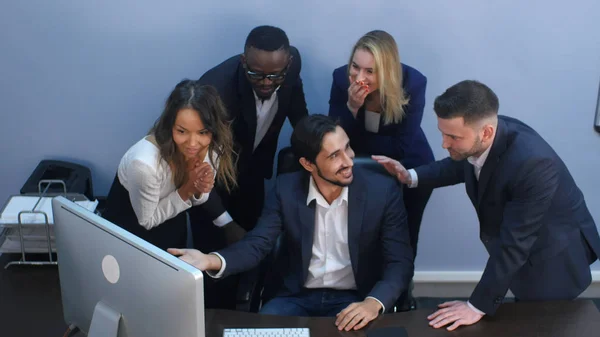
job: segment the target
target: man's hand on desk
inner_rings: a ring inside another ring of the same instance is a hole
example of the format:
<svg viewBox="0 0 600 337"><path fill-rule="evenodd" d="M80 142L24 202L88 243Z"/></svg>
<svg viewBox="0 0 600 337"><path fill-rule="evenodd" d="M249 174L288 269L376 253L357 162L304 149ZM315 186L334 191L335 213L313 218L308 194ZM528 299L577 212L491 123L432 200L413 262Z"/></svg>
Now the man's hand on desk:
<svg viewBox="0 0 600 337"><path fill-rule="evenodd" d="M451 332L461 325L471 325L478 322L483 316L483 315L474 311L467 302L459 301L451 301L437 305L440 309L431 315L427 317L430 321L428 325L438 328L445 326L451 323L454 323L446 329Z"/></svg>
<svg viewBox="0 0 600 337"><path fill-rule="evenodd" d="M197 250L193 249L183 249L169 248L167 251L171 254L179 257L183 261L187 263L192 265L198 269L202 271L210 270L215 271L219 271L222 265L221 260L219 257L213 254L205 254Z"/></svg>
<svg viewBox="0 0 600 337"><path fill-rule="evenodd" d="M358 330L362 328L377 317L382 308L380 303L376 300L372 298L366 298L365 301L353 303L339 313L337 315L335 323L339 331L343 330L347 331L354 330Z"/></svg>

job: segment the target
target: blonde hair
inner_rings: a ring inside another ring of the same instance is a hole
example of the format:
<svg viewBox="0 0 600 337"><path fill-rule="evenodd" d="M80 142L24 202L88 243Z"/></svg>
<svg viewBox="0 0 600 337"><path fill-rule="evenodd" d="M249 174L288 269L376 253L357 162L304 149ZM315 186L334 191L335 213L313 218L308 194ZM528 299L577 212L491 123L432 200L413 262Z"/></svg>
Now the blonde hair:
<svg viewBox="0 0 600 337"><path fill-rule="evenodd" d="M385 31L378 30L374 30L361 37L354 46L348 64L348 72L350 71L352 60L356 50L361 49L368 51L373 55L375 62L375 67L374 71L379 85L379 93L382 110L382 116L385 124L400 123L405 116L404 106L409 103L409 97L407 97L402 85L403 81L401 63L397 45L393 37Z"/></svg>

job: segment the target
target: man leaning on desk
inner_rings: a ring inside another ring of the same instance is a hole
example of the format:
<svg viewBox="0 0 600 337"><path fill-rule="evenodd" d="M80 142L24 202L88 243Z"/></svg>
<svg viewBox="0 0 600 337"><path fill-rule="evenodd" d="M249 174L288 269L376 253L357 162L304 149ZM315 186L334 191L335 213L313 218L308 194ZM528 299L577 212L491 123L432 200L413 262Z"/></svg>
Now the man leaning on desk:
<svg viewBox="0 0 600 337"><path fill-rule="evenodd" d="M354 154L345 131L330 118L322 115L311 115L301 120L294 129L291 139L292 150L305 170L298 172L280 175L266 202L263 212L255 228L237 243L217 252L206 255L197 250L169 249L171 253L201 270L211 271L209 275L218 278L246 271L256 266L272 249L279 235L283 234L279 256L275 267L281 278L275 297L261 307L261 313L300 316L337 316L335 323L339 330L358 330L393 306L402 291L406 290L414 270L405 211L402 200L402 189L392 178L353 167Z"/></svg>
<svg viewBox="0 0 600 337"><path fill-rule="evenodd" d="M373 156L403 183L410 187L425 186L434 188L464 183L468 195L476 209L480 224L480 237L489 254L489 258L481 279L467 302L455 301L441 304L439 310L429 316L431 326L439 328L450 324L448 330L477 322L485 315L494 315L509 288L519 301L563 300L574 299L591 284L590 264L596 261L600 252L600 238L595 224L587 208L584 197L564 163L546 141L529 126L516 119L498 115L499 104L497 96L488 86L476 81L462 81L448 89L434 101L434 107L443 141L441 146L449 151L450 157L430 164L407 170L398 162L389 158Z"/></svg>

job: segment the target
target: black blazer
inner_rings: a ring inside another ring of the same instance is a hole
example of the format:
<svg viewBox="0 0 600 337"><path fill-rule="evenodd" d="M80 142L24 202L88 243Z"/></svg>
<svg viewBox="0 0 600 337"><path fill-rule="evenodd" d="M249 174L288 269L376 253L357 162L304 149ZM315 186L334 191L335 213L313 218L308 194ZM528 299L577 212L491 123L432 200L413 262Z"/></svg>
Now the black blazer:
<svg viewBox="0 0 600 337"><path fill-rule="evenodd" d="M584 197L563 162L544 139L529 126L513 118L499 116L497 132L492 147L481 171L479 182L475 178L473 166L466 160L454 161L449 158L416 168L419 186L437 187L465 183L467 193L476 209L480 224L480 237L490 256L481 279L470 298L471 304L488 314L493 314L510 288L517 298L528 300L572 299L579 295L591 282L590 264L594 262L600 254L600 238L595 224L585 204Z"/></svg>
<svg viewBox="0 0 600 337"><path fill-rule="evenodd" d="M235 149L239 156L237 165L238 175L252 174L267 179L272 177L274 157L276 152L279 133L287 117L294 127L299 120L308 115L300 74L301 70L301 58L297 49L291 45L290 50L292 61L284 81L277 92L278 98L278 110L266 134L254 152L253 150L257 125L256 106L254 94L240 59L240 55L233 56L205 73L198 81L204 84L214 86L218 91L227 109L232 125L232 130L235 143ZM211 197L202 208L209 213L210 218L214 219L225 211L216 192L211 193Z"/></svg>
<svg viewBox="0 0 600 337"><path fill-rule="evenodd" d="M277 92L278 98L278 111L267 133L253 155L253 149L257 125L256 106L254 94L247 78L239 55L234 56L206 72L199 80L202 83L216 87L226 107L230 118L233 122L233 133L237 151L240 156L239 163L240 169L244 169L251 165L258 165L264 178L271 178L273 169L273 161L276 150L278 137L286 117L290 119L293 127L300 119L308 114L303 89L302 81L300 77L301 65L301 57L296 47L290 47L290 53L292 57L292 61L284 81Z"/></svg>
<svg viewBox="0 0 600 337"><path fill-rule="evenodd" d="M402 199L402 190L397 183L387 175L372 173L354 167L354 180L349 187L348 204L348 241L351 261L358 292L362 297L373 296L382 302L386 309L391 309L400 294L407 288L414 269L405 211ZM281 279L274 283L282 285L276 291L276 296L297 295L303 288L308 275L308 269L312 251L315 222L315 201L306 204L310 180L307 171L279 175L273 190L268 197L262 214L255 229L251 231L239 242L219 252L226 260L225 276L242 272L255 267L271 250L280 234L283 233L279 255L274 267L274 274Z"/></svg>

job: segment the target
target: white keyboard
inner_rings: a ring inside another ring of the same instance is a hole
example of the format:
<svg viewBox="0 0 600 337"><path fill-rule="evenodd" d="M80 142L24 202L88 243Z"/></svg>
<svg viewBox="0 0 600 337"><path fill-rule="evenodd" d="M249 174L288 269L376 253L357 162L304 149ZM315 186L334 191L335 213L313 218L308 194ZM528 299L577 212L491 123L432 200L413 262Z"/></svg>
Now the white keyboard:
<svg viewBox="0 0 600 337"><path fill-rule="evenodd" d="M234 328L236 329L231 328L227 329L224 329L223 337L310 337L308 328Z"/></svg>

